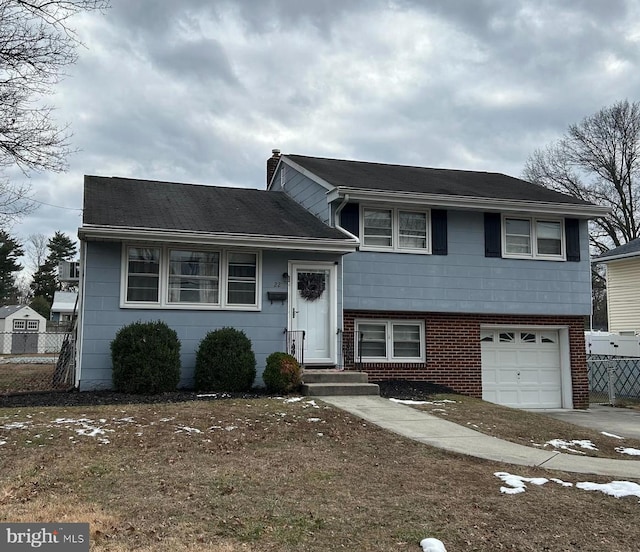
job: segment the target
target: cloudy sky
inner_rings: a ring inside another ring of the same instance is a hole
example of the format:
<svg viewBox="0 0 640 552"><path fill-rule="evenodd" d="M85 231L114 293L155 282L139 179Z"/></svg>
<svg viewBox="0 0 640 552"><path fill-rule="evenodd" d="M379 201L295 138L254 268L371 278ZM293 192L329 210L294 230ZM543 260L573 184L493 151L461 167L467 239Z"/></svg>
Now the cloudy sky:
<svg viewBox="0 0 640 552"><path fill-rule="evenodd" d="M114 0L108 12L81 15L72 22L86 46L52 99L59 122L71 124L73 146L80 150L69 159L71 169L65 174L34 174L30 180L37 200L67 209L43 205L11 230L20 239L36 232L51 235L58 229L75 237L81 220L83 174L121 176L253 188L265 187L265 163L274 147L288 153L436 167L494 171L519 176L530 153L560 137L569 125L621 99L640 100L640 2L619 0L313 0Z"/></svg>

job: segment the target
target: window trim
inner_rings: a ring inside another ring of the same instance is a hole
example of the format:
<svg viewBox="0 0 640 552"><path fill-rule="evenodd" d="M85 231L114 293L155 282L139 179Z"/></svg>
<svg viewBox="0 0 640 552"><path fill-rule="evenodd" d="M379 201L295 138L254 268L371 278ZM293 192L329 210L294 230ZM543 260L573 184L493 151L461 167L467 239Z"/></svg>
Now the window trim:
<svg viewBox="0 0 640 552"><path fill-rule="evenodd" d="M120 274L120 308L183 310L222 310L245 311L262 311L262 253L260 250L233 248L191 246L187 244L157 244L134 242L122 243ZM169 291L170 263L169 254L170 250L198 251L219 253L218 303L173 302L169 302ZM127 301L128 275L128 249L137 247L154 247L160 250L158 293L158 301ZM228 303L228 262L230 253L249 253L255 255L256 261L255 296L255 303L251 304Z"/></svg>
<svg viewBox="0 0 640 552"><path fill-rule="evenodd" d="M396 207L382 206L374 204L361 205L359 216L359 234L361 238L360 250L365 251L373 251L418 254L432 254L431 210L423 208L414 208L410 206L402 207ZM391 214L391 246L369 245L366 244L365 225L365 210L380 211L389 211ZM425 248L400 247L400 213L416 213L425 215Z"/></svg>
<svg viewBox="0 0 640 552"><path fill-rule="evenodd" d="M408 363L417 364L426 362L426 343L425 324L424 320L414 319L368 319L356 319L354 322L354 349L356 358L361 358L362 362L377 363ZM359 342L359 329L360 324L385 325L385 333L386 357L360 357ZM419 327L420 337L420 357L398 357L394 356L393 348L394 344L393 337L393 327L396 325L411 325Z"/></svg>
<svg viewBox="0 0 640 552"><path fill-rule="evenodd" d="M567 261L566 247L565 222L563 218L540 216L522 216L511 214L503 214L501 220L502 258L543 260L562 261ZM530 228L530 245L531 253L527 254L523 253L508 253L507 246L506 224L507 220L525 220L529 222ZM558 223L560 230L560 239L561 251L560 255L556 255L542 254L538 252L538 247L537 224L540 222L547 222Z"/></svg>
<svg viewBox="0 0 640 552"><path fill-rule="evenodd" d="M26 320L24 319L15 319L14 318L12 328L13 326L13 331L26 331Z"/></svg>

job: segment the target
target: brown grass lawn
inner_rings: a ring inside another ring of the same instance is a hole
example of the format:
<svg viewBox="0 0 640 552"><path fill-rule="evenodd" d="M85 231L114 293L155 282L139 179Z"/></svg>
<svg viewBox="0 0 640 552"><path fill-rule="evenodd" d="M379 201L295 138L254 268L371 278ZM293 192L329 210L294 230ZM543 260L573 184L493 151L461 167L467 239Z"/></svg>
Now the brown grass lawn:
<svg viewBox="0 0 640 552"><path fill-rule="evenodd" d="M574 440L590 440L598 450L592 450L575 446L571 447L578 452L562 451L572 454L640 461L640 456L622 454L614 449L620 447L640 449L640 440L628 439L622 440L603 435L599 430L592 430L557 420L543 414L500 406L477 399L458 395L436 394L426 400L433 404L413 405L413 407L471 428L477 431L528 446L556 450L550 445L544 446L551 439Z"/></svg>
<svg viewBox="0 0 640 552"><path fill-rule="evenodd" d="M40 363L22 363L0 364L0 393L33 392L51 390L55 388L53 384L53 378L56 362Z"/></svg>
<svg viewBox="0 0 640 552"><path fill-rule="evenodd" d="M638 498L615 498L552 483L539 487L530 484L524 494L504 495L493 472L504 471L524 476L556 477L572 483L583 481L607 482L611 479L517 467L454 455L391 434L318 401L319 409L307 400L286 404L282 399L230 399L169 404L68 407L4 408L0 414L0 467L0 518L10 522L90 522L93 551L230 551L235 550L304 551L350 550L377 551L419 550L418 542L427 535L442 539L450 551L637 551L640 535Z"/></svg>

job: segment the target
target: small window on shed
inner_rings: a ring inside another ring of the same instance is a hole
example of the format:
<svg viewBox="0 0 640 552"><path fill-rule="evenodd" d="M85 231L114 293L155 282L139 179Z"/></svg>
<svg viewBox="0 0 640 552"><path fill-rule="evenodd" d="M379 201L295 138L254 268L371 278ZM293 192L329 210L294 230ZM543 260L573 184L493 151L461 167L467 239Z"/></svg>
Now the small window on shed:
<svg viewBox="0 0 640 552"><path fill-rule="evenodd" d="M26 328L26 321L24 320L14 320L13 323L13 327L14 331L17 330L25 330Z"/></svg>
<svg viewBox="0 0 640 552"><path fill-rule="evenodd" d="M39 322L36 320L28 320L27 323L27 329L30 330L38 330L39 326Z"/></svg>

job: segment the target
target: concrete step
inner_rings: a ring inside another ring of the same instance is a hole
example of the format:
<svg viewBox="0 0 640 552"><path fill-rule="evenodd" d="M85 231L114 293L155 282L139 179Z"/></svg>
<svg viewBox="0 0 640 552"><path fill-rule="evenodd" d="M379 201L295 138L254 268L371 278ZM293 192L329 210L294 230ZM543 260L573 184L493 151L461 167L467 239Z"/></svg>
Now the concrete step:
<svg viewBox="0 0 640 552"><path fill-rule="evenodd" d="M326 396L338 396L361 395L379 395L379 387L377 384L365 383L303 383L302 388L302 394L306 396L313 396L317 397Z"/></svg>
<svg viewBox="0 0 640 552"><path fill-rule="evenodd" d="M304 383L368 383L368 375L364 372L328 370L314 370L304 369L302 375L302 379Z"/></svg>

